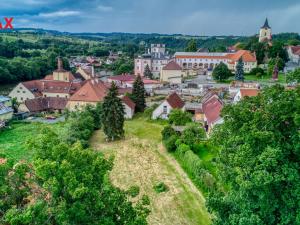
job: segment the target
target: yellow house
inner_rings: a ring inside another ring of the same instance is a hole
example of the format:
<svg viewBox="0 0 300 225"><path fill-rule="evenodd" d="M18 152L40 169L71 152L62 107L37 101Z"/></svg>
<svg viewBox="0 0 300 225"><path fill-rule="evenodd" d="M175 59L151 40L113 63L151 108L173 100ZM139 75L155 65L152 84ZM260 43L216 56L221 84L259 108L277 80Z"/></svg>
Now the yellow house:
<svg viewBox="0 0 300 225"><path fill-rule="evenodd" d="M180 65L173 61L170 61L168 64L161 69L160 81L163 82L167 82L173 84L178 84L182 83L182 78L186 76L186 74L182 69Z"/></svg>

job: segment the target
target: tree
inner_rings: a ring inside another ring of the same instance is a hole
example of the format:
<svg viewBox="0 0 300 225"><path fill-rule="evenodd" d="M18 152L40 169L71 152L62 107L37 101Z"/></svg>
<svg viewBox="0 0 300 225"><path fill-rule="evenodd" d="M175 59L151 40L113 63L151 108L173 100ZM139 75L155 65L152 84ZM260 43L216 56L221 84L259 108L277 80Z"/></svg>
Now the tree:
<svg viewBox="0 0 300 225"><path fill-rule="evenodd" d="M147 212L144 206L140 202L135 208L130 201L129 203L127 193L113 186L107 177L108 172L112 169L112 160L105 159L103 155L91 149L85 149L78 143L73 145L69 145L62 141L59 136L54 133L50 130L43 130L41 136L35 138L35 140L31 140L28 147L34 150L35 154L33 164L29 164L25 162L20 162L12 166L5 164L0 166L0 194L0 200L1 204L0 219L0 224L22 224L26 225L35 224L72 224L76 225L85 224L97 225L98 224L131 224L136 225L140 224L145 225L146 221Z"/></svg>
<svg viewBox="0 0 300 225"><path fill-rule="evenodd" d="M265 73L264 69L263 69L259 67L255 67L257 68L253 68L250 72L250 74L255 75L258 77L260 77L264 75Z"/></svg>
<svg viewBox="0 0 300 225"><path fill-rule="evenodd" d="M213 71L212 75L215 80L222 81L227 80L232 74L230 70L228 69L227 65L222 62L221 63L217 65Z"/></svg>
<svg viewBox="0 0 300 225"><path fill-rule="evenodd" d="M11 101L11 103L14 113L18 113L18 111L20 104L17 100L17 98L12 98Z"/></svg>
<svg viewBox="0 0 300 225"><path fill-rule="evenodd" d="M195 39L193 39L189 41L187 46L185 50L187 52L196 52L197 50L197 44Z"/></svg>
<svg viewBox="0 0 300 225"><path fill-rule="evenodd" d="M238 81L244 81L244 63L242 58L241 56L237 63L236 67L235 78Z"/></svg>
<svg viewBox="0 0 300 225"><path fill-rule="evenodd" d="M150 79L153 79L153 75L150 69L148 64L147 64L144 70L144 76Z"/></svg>
<svg viewBox="0 0 300 225"><path fill-rule="evenodd" d="M192 122L192 115L188 112L183 111L179 109L174 109L170 112L169 117L169 123L174 125L177 126L183 126L187 124L188 123Z"/></svg>
<svg viewBox="0 0 300 225"><path fill-rule="evenodd" d="M278 57L282 59L284 62L284 63L288 61L289 59L287 51L284 47L284 43L280 41L274 41L271 47L269 48L268 53L268 57L270 58L274 58Z"/></svg>
<svg viewBox="0 0 300 225"><path fill-rule="evenodd" d="M287 82L290 83L300 83L300 68L298 68L293 71L288 73L287 76Z"/></svg>
<svg viewBox="0 0 300 225"><path fill-rule="evenodd" d="M132 95L132 99L135 103L136 105L136 109L135 107L136 112L142 112L144 111L146 107L145 98L145 90L143 81L140 75L138 75L135 80L133 86Z"/></svg>
<svg viewBox="0 0 300 225"><path fill-rule="evenodd" d="M102 114L101 119L103 127L103 130L106 136L108 141L113 141L124 137L124 113L125 115L124 108L122 102L122 101L118 96L118 89L114 82L113 82L106 97L105 96L102 108Z"/></svg>
<svg viewBox="0 0 300 225"><path fill-rule="evenodd" d="M270 59L269 63L268 64L268 75L271 76L272 76L274 69L274 68L277 63L278 70L280 71L284 70L285 64L285 62L279 57L274 58Z"/></svg>
<svg viewBox="0 0 300 225"><path fill-rule="evenodd" d="M287 90L282 86L277 85L266 89L256 97L247 98L235 105L225 106L221 114L225 122L214 130L211 141L215 146L219 146L219 152L216 162L217 169L221 185L209 197L207 202L209 208L216 217L214 224L235 225L245 224L249 225L266 224L270 225L285 224L295 225L300 223L299 208L300 196L294 193L300 193L300 172L299 168L300 162L299 146L300 140L299 132L300 120L300 90Z"/></svg>

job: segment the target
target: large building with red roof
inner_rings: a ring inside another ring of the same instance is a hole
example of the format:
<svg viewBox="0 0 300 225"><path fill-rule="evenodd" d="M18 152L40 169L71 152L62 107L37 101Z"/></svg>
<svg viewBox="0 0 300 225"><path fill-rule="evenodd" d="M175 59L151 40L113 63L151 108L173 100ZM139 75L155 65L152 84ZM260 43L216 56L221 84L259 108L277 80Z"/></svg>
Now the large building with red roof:
<svg viewBox="0 0 300 225"><path fill-rule="evenodd" d="M247 50L239 50L239 51L232 53L198 52L179 52L175 53L174 57L176 62L185 70L213 70L216 66L222 62L227 65L230 70L235 71L238 60L242 57L244 64L244 68L245 72L250 72L252 69L257 67L257 62L255 54L254 54Z"/></svg>
<svg viewBox="0 0 300 225"><path fill-rule="evenodd" d="M45 76L44 79L28 81L19 83L10 93L9 97L18 99L16 100L21 103L20 110L25 111L29 111L25 104L25 101L38 98L45 98L49 97L62 98L68 99L77 91L82 87L83 81L74 77L72 73L63 69L61 59L58 59L58 68L52 74Z"/></svg>

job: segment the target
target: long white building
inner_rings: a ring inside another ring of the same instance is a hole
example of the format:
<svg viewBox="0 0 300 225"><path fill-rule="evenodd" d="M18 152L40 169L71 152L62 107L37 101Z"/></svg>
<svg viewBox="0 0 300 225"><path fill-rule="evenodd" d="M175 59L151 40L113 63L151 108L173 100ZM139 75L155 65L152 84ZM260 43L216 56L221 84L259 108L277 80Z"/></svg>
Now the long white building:
<svg viewBox="0 0 300 225"><path fill-rule="evenodd" d="M227 65L230 70L235 71L238 60L242 57L244 64L244 72L250 72L253 68L257 67L257 63L256 56L249 51L245 50L240 50L234 53L221 53L199 52L177 52L174 56L176 63L180 65L184 70L194 70L192 71L201 70L213 70L218 64L222 62Z"/></svg>

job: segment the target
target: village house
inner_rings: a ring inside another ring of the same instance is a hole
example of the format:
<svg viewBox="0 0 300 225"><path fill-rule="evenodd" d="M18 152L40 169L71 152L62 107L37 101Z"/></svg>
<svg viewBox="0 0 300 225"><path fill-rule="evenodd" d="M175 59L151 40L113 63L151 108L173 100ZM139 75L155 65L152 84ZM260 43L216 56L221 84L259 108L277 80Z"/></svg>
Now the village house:
<svg viewBox="0 0 300 225"><path fill-rule="evenodd" d="M95 78L87 81L69 100L66 107L71 111L79 110L83 108L88 105L92 105L94 106L98 103L103 101L109 90L110 85L109 83L105 83ZM123 95L127 93L122 89L124 88L119 88L119 96L122 100L122 101L124 107L125 113L124 117L128 119L130 119L133 117L135 109L135 103L128 97L127 97Z"/></svg>
<svg viewBox="0 0 300 225"><path fill-rule="evenodd" d="M125 74L121 74L123 75L112 76L107 78L107 82L111 83L114 82L119 87L130 89L134 88L133 87L134 82L136 78L136 76L135 75ZM144 85L144 87L146 91L146 93L150 94L151 93L156 89L162 86L160 82L156 80L154 80L148 79L144 77L142 78Z"/></svg>
<svg viewBox="0 0 300 225"><path fill-rule="evenodd" d="M254 89L244 88L240 88L238 92L236 94L233 100L234 103L236 103L240 101L244 98L246 97L250 97L257 96L259 93L259 89Z"/></svg>
<svg viewBox="0 0 300 225"><path fill-rule="evenodd" d="M0 96L0 123L0 127L2 126L1 124L4 124L4 122L9 120L11 119L13 115L13 111L11 103L11 99L5 96Z"/></svg>
<svg viewBox="0 0 300 225"><path fill-rule="evenodd" d="M175 61L186 71L195 71L200 74L204 71L212 71L216 66L222 62L227 65L230 70L234 72L236 69L237 64L239 59L242 58L244 65L244 71L249 73L252 69L257 67L257 63L256 56L247 50L239 50L236 52L213 53L207 52L176 52L174 56L175 56Z"/></svg>
<svg viewBox="0 0 300 225"><path fill-rule="evenodd" d="M287 49L288 55L291 62L298 65L299 67L300 65L300 46L288 46Z"/></svg>
<svg viewBox="0 0 300 225"><path fill-rule="evenodd" d="M168 64L161 69L160 77L160 81L162 82L166 82L172 84L178 84L182 83L182 78L187 76L187 73L185 73L180 65L179 65L174 61L170 61Z"/></svg>
<svg viewBox="0 0 300 225"><path fill-rule="evenodd" d="M137 75L144 76L145 67L148 65L154 77L159 78L162 67L163 67L168 64L169 60L171 59L170 55L166 52L165 45L163 44L151 44L151 48L147 50L149 51L148 52L135 58L134 63L134 73L137 77Z"/></svg>
<svg viewBox="0 0 300 225"><path fill-rule="evenodd" d="M185 105L184 101L180 98L176 92L175 92L166 97L168 98L166 98L153 112L152 115L152 119L157 119L159 118L164 119L168 119L168 117L170 113L173 109L180 109L184 111L185 111Z"/></svg>
<svg viewBox="0 0 300 225"><path fill-rule="evenodd" d="M19 109L22 111L27 111L28 109L24 104L26 100L38 98L49 97L65 98L67 99L71 97L82 85L82 80L76 77L70 72L63 69L61 59L58 59L58 69L54 71L52 75L47 75L44 79L28 81L19 83L10 93L9 96L12 98L16 98L20 105Z"/></svg>
<svg viewBox="0 0 300 225"><path fill-rule="evenodd" d="M260 89L260 84L256 82L246 82L236 81L232 81L229 87L229 95L232 97L234 97L236 94L241 88L244 89Z"/></svg>
<svg viewBox="0 0 300 225"><path fill-rule="evenodd" d="M40 98L37 98L25 100L24 106L25 104L26 110L24 110L34 114L36 113L47 112L55 112L62 113L62 112L66 107L66 105L68 101L68 99L59 97L44 97Z"/></svg>

